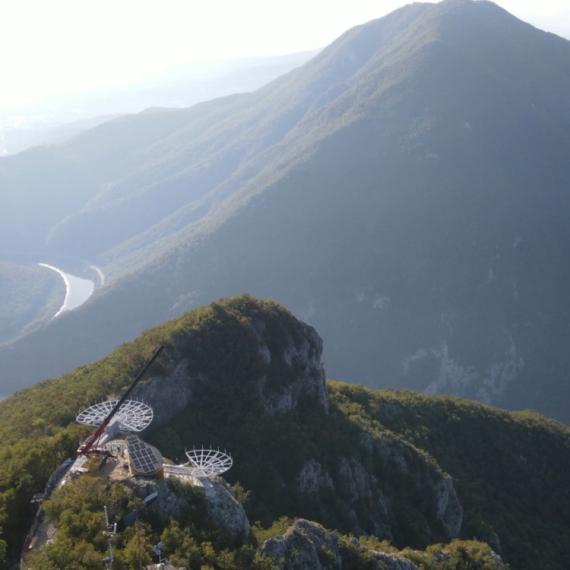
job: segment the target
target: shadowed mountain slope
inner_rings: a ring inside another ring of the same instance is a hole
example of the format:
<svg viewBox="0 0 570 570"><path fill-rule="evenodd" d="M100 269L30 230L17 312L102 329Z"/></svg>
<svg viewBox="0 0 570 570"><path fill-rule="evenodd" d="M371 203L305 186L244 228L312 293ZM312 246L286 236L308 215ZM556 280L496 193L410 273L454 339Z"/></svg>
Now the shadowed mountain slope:
<svg viewBox="0 0 570 570"><path fill-rule="evenodd" d="M0 546L5 539L10 559L18 555L32 515L29 505L32 495L41 491L52 471L67 457L75 455L78 439L91 431L75 423L76 412L94 402L120 395L163 341L168 345L131 395L150 404L155 412L152 425L142 436L175 463L186 462L185 449L202 444L229 450L235 462L224 476L230 483L240 482L241 497L250 496L244 507L251 522L260 521L265 529L283 517L306 518L377 544L385 538L398 548L420 549L455 537L485 541L516 569L566 568L570 549L570 490L566 482L570 461L570 430L559 423L532 412L509 412L455 397L426 395L407 391L379 391L345 383L327 382L321 360L323 343L316 330L278 304L244 295L204 306L147 331L95 363L21 391L0 404ZM69 500L63 526L74 530L72 545L81 544L81 531L88 523L76 513L81 506ZM143 513L143 523L153 535L148 550L159 540L161 523L155 516L148 528ZM493 565L469 565L465 550L461 565L421 566L427 568L497 568ZM108 543L91 538L87 539L99 553L107 551ZM207 518L203 515L194 524L199 531L207 531ZM178 540L176 547L189 551L194 542ZM128 542L119 535L113 546L122 551ZM193 527L186 518L179 528ZM200 533L198 542L210 540Z"/></svg>
<svg viewBox="0 0 570 570"><path fill-rule="evenodd" d="M149 138L133 137L112 155L116 169L106 184L86 188L84 204L50 226L48 248L94 259L114 281L88 304L1 354L3 377L11 388L66 369L98 356L141 330L215 298L243 292L276 299L319 328L327 344L326 367L334 379L463 395L509 407L533 407L568 422L570 418L561 403L570 389L566 380L570 274L565 261L568 242L570 117L570 43L521 22L490 2L451 0L437 4L414 4L347 32L313 60L253 94L230 97L180 111L127 118ZM78 140L96 156L96 130ZM152 142L144 121L160 132ZM105 127L127 136L116 121ZM26 357L36 354L42 365Z"/></svg>

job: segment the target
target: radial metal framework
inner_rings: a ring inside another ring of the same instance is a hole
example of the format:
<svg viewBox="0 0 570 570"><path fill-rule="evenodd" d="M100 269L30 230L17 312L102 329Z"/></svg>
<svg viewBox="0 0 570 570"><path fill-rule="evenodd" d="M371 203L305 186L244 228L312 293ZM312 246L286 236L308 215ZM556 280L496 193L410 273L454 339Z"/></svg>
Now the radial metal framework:
<svg viewBox="0 0 570 570"><path fill-rule="evenodd" d="M135 400L126 400L112 419L112 423L118 422L123 430L128 431L139 432L145 429L152 422L153 416L152 408L146 404ZM118 400L110 400L93 405L83 411L77 416L76 421L81 424L97 427L103 423L118 402Z"/></svg>
<svg viewBox="0 0 570 570"><path fill-rule="evenodd" d="M233 459L227 453L209 448L201 448L197 449L193 449L185 452L190 462L184 465L190 468L192 476L197 477L208 477L220 475L230 469L233 464Z"/></svg>

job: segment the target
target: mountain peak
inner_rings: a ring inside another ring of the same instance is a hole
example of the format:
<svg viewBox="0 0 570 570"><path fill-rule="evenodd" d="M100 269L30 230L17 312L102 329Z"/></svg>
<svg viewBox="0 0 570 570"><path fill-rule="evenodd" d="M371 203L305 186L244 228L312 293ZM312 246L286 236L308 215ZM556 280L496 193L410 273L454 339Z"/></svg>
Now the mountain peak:
<svg viewBox="0 0 570 570"><path fill-rule="evenodd" d="M564 323L570 316L566 293L570 283L563 244L568 242L566 181L570 176L566 150L569 144L570 43L518 20L491 2L452 0L436 4L410 4L385 17L350 30L308 63L255 92L221 99L183 110L130 117L87 133L80 142L30 152L3 163L0 185L22 209L0 211L0 229L9 246L16 233L32 243L94 262L106 276L105 287L78 311L57 319L0 354L8 391L96 358L143 330L215 299L248 291L257 297L277 299L320 330L327 342L327 369L332 378L442 392L447 391L505 405L536 406L560 418L569 418L556 396L537 400L535 379L556 363L561 368L548 375L559 386L566 380L559 345L570 339Z"/></svg>

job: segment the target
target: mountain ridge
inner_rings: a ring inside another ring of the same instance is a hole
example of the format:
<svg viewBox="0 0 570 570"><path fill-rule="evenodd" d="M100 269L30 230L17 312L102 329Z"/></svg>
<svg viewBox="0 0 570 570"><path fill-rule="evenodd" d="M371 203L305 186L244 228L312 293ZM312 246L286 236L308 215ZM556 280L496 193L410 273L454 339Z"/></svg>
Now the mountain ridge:
<svg viewBox="0 0 570 570"><path fill-rule="evenodd" d="M180 112L189 121L177 129L173 114L170 135L143 149L133 163L156 152L155 161L94 197L91 206L102 207L111 195L142 205L143 217L129 228L110 225L108 235L134 235L98 254L112 282L80 310L30 337L0 356L4 375L13 387L94 359L145 328L219 297L245 292L275 298L320 329L331 352L325 356L332 377L342 380L356 378L372 386L394 386L458 394L509 407L533 407L569 422L558 395L569 391L562 371L567 364L565 314L570 311L564 292L570 278L563 262L568 235L566 180L569 175L565 154L570 120L564 102L570 88L569 43L526 25L491 3L449 0L440 4L415 4L344 34L312 61L253 94L224 99ZM93 254L104 223L87 222L87 211L66 220L50 237L52 246L65 235L79 253L87 240ZM126 209L107 208L101 218L129 222ZM186 203L163 218L168 195ZM42 373L34 361L18 362L31 352L42 359ZM65 347L65 363L52 357Z"/></svg>
<svg viewBox="0 0 570 570"><path fill-rule="evenodd" d="M77 449L77 440L86 429L74 422L76 411L99 399L118 397L162 341L170 345L136 389L135 397L151 400L159 425L143 437L176 463L190 443L202 441L230 450L235 463L226 477L246 500L246 513L265 537L286 534L287 520L304 518L346 534L350 532L373 549L385 539L392 543L388 552L404 548L403 556L419 564L427 554L454 548L436 543L458 537L457 548L471 564L464 538L487 542L508 562L521 569L538 567L563 568L568 554L569 493L565 481L570 458L570 430L557 422L531 412L509 412L455 397L426 395L407 391L379 391L356 385L326 381L321 360L322 341L316 331L276 303L244 295L212 303L147 331L98 362L21 391L0 404L1 461L0 466L0 506L2 539L8 541L8 553L19 555L20 542L27 529L26 508L33 494L40 491L53 470ZM185 560L207 530L204 516L176 523L181 532L197 532L193 541L168 542ZM143 536L145 548L154 544L167 525L152 519ZM232 548L213 535L216 556ZM81 513L90 500L75 504L64 503L69 511ZM105 551L108 544L92 539L91 547ZM92 484L86 475L82 493ZM119 491L109 507L115 510ZM117 550L126 546L118 540Z"/></svg>

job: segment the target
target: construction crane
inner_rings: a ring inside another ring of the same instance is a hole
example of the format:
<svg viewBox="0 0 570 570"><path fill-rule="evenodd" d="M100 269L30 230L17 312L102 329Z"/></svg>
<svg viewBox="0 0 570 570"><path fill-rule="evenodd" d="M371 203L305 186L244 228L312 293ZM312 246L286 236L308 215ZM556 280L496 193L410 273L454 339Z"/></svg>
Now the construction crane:
<svg viewBox="0 0 570 570"><path fill-rule="evenodd" d="M141 371L134 380L125 393L119 400L115 406L92 435L86 439L77 451L78 455L87 455L92 449L95 444L99 439L108 425L139 381L165 348L168 346L163 341L156 351Z"/></svg>

